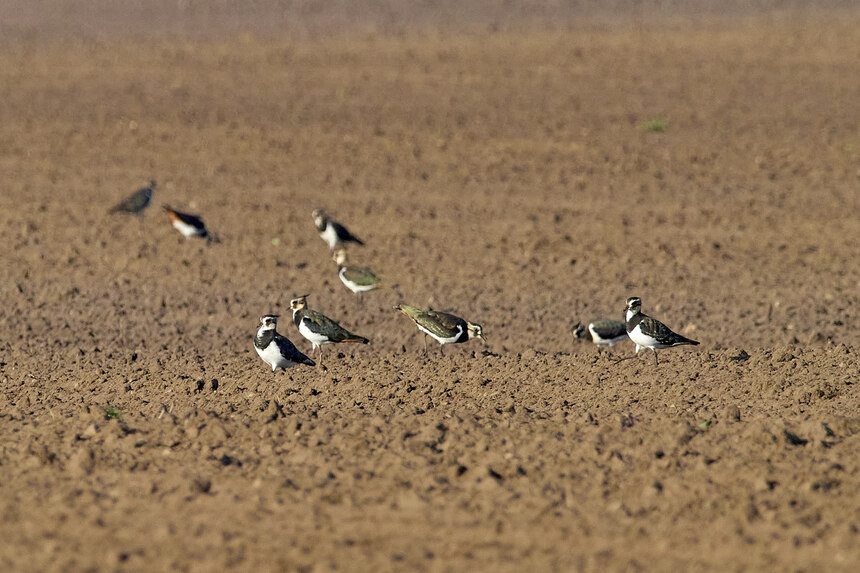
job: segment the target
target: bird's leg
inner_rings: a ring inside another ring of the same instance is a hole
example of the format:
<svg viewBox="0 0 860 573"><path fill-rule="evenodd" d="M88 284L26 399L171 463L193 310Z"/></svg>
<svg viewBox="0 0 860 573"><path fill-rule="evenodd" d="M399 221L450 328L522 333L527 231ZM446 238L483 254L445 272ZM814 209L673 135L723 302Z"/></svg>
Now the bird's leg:
<svg viewBox="0 0 860 573"><path fill-rule="evenodd" d="M655 358L655 366L658 366L658 360L657 353L656 349L653 349L654 354Z"/></svg>
<svg viewBox="0 0 860 573"><path fill-rule="evenodd" d="M443 353L444 345L445 344L440 344L440 356L444 356L444 351Z"/></svg>
<svg viewBox="0 0 860 573"><path fill-rule="evenodd" d="M424 348L424 353L426 356L427 352L427 336L425 333L423 338Z"/></svg>

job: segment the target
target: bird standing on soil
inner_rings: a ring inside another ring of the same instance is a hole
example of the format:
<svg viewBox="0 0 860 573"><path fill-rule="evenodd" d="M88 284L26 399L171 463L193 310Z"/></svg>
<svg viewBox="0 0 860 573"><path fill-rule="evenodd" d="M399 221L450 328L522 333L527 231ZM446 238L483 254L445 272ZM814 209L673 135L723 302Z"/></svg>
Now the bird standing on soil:
<svg viewBox="0 0 860 573"><path fill-rule="evenodd" d="M628 338L625 322L616 320L601 318L590 321L586 326L578 322L574 329L574 337L578 339L592 341L599 349L607 346L612 348L615 344Z"/></svg>
<svg viewBox="0 0 860 573"><path fill-rule="evenodd" d="M197 216L176 211L164 204L163 208L175 229L181 233L186 239L196 236L211 242L212 239L202 219Z"/></svg>
<svg viewBox="0 0 860 573"><path fill-rule="evenodd" d="M110 209L109 213L117 213L121 212L140 216L143 212L151 203L153 192L156 186L156 181L151 180L148 187L144 187L136 191L121 202Z"/></svg>
<svg viewBox="0 0 860 573"><path fill-rule="evenodd" d="M470 323L461 318L451 314L430 310L425 310L401 304L393 307L407 316L415 323L419 330L425 333L424 342L424 350L426 355L426 335L429 335L440 343L440 355L444 344L451 343L462 343L474 338L480 338L485 340L481 325Z"/></svg>
<svg viewBox="0 0 860 573"><path fill-rule="evenodd" d="M301 364L315 366L315 362L298 350L291 341L276 331L278 315L265 315L260 320L260 325L254 340L254 346L257 353L264 361L272 367L274 373L279 367L285 369Z"/></svg>
<svg viewBox="0 0 860 573"><path fill-rule="evenodd" d="M351 291L358 294L378 288L380 286L381 280L372 270L366 267L362 267L348 264L347 255L345 250L341 248L336 250L333 257L339 268L339 277L342 283Z"/></svg>
<svg viewBox="0 0 860 573"><path fill-rule="evenodd" d="M626 331L631 340L635 343L637 356L642 347L654 350L655 360L655 365L658 364L657 350L682 345L699 345L698 341L689 339L672 331L661 322L641 312L641 299L637 297L629 297L626 302L625 310L626 324Z"/></svg>
<svg viewBox="0 0 860 573"><path fill-rule="evenodd" d="M322 345L345 342L370 343L367 338L351 333L336 322L317 311L308 308L306 300L308 295L304 295L290 301L290 307L293 312L293 320L300 334L312 343L312 353L319 347L319 354L320 364L322 364Z"/></svg>
<svg viewBox="0 0 860 573"><path fill-rule="evenodd" d="M341 224L331 219L323 209L315 209L312 213L313 218L318 231L321 237L329 246L332 251L337 246L343 243L353 242L359 245L364 245L363 241L360 240Z"/></svg>

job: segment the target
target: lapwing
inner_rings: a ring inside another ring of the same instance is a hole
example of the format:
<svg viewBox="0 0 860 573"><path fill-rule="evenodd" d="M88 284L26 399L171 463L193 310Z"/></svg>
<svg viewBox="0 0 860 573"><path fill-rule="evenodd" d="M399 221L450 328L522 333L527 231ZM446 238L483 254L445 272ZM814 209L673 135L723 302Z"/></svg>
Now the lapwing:
<svg viewBox="0 0 860 573"><path fill-rule="evenodd" d="M613 347L615 344L628 338L625 322L621 321L603 318L598 318L585 325L578 323L574 328L574 336L578 339L592 341L599 349L602 347Z"/></svg>
<svg viewBox="0 0 860 573"><path fill-rule="evenodd" d="M315 362L298 350L291 341L276 331L278 315L264 315L260 320L260 326L254 339L254 346L257 353L265 362L271 366L274 373L279 367L285 369L301 364L315 366Z"/></svg>
<svg viewBox="0 0 860 573"><path fill-rule="evenodd" d="M171 222L174 228L178 231L187 239L191 237L198 237L206 240L210 243L212 239L202 219L198 216L180 212L174 210L167 205L163 205L162 209L164 210Z"/></svg>
<svg viewBox="0 0 860 573"><path fill-rule="evenodd" d="M359 245L364 245L363 241L360 240L341 224L331 219L323 209L315 209L312 213L314 221L321 238L327 243L332 251L337 246L344 243L353 242Z"/></svg>
<svg viewBox="0 0 860 573"><path fill-rule="evenodd" d="M351 342L367 344L370 339L351 333L333 320L319 312L308 308L306 299L308 295L304 295L291 300L290 307L293 312L293 320L300 334L312 343L312 353L319 347L319 358L322 365L322 345L345 342Z"/></svg>
<svg viewBox="0 0 860 573"><path fill-rule="evenodd" d="M109 213L126 213L141 216L145 210L151 203L153 192L156 186L156 182L152 180L147 187L142 188L133 193L121 202L110 209Z"/></svg>
<svg viewBox="0 0 860 573"><path fill-rule="evenodd" d="M366 267L362 267L348 264L346 251L342 248L336 250L333 257L338 266L339 270L338 274L341 281L350 291L358 294L378 288L380 287L381 280L372 270Z"/></svg>
<svg viewBox="0 0 860 573"><path fill-rule="evenodd" d="M672 331L661 322L641 312L641 297L629 297L626 302L625 312L626 316L626 331L630 339L635 343L637 356L640 349L647 348L654 350L655 358L655 365L658 364L657 350L682 345L699 345L698 341L689 339Z"/></svg>
<svg viewBox="0 0 860 573"><path fill-rule="evenodd" d="M425 310L401 304L393 307L407 316L415 323L419 330L425 333L424 342L424 350L426 355L426 334L431 336L440 343L440 355L444 345L450 343L462 343L474 338L485 339L481 325L471 323L461 318L451 314L432 310Z"/></svg>

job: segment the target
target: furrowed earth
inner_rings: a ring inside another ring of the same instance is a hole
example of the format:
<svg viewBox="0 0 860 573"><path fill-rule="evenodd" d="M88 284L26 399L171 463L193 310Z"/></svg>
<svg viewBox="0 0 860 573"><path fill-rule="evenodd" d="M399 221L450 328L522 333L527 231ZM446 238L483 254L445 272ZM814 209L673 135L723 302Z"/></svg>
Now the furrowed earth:
<svg viewBox="0 0 860 573"><path fill-rule="evenodd" d="M850 571L860 560L860 333L860 215L860 14L841 12L779 18L757 15L551 27L338 34L248 33L172 34L9 34L0 48L0 295L0 569L12 571L487 571ZM309 292L308 303L372 343L324 347L323 368L301 366L273 374L252 349L260 315L282 314L278 329L308 355L311 347L290 321L289 299ZM599 317L622 318L627 296L642 296L643 310L701 345L639 354L628 340L605 352L572 337L575 323ZM349 246L350 262L374 268L385 287L358 297L345 288L310 216L320 206L367 243ZM482 325L487 339L439 347L392 307L400 303L445 310ZM202 215L217 241L185 240L171 226L160 205ZM140 218L107 211L152 178L158 182L151 207Z"/></svg>

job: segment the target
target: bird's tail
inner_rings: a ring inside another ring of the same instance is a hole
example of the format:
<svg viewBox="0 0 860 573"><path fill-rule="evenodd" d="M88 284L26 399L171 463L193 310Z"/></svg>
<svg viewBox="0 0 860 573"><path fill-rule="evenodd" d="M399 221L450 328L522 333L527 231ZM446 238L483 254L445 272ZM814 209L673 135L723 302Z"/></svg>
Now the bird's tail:
<svg viewBox="0 0 860 573"><path fill-rule="evenodd" d="M364 337L357 335L351 334L349 338L345 338L342 342L351 342L358 343L367 344L371 341Z"/></svg>

